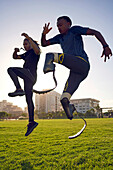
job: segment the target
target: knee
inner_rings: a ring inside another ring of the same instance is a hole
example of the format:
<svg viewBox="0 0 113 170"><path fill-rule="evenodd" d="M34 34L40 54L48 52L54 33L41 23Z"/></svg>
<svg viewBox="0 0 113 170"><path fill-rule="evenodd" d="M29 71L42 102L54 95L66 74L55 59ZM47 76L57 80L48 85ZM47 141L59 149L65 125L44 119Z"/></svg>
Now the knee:
<svg viewBox="0 0 113 170"><path fill-rule="evenodd" d="M33 92L31 88L24 88L25 94L27 101L30 100L32 100Z"/></svg>
<svg viewBox="0 0 113 170"><path fill-rule="evenodd" d="M62 101L62 99L67 98L68 100L69 101L70 101L71 95L70 93L66 92L64 92L61 96L60 101Z"/></svg>
<svg viewBox="0 0 113 170"><path fill-rule="evenodd" d="M10 66L7 70L8 74L10 74L12 72L13 68L11 67Z"/></svg>
<svg viewBox="0 0 113 170"><path fill-rule="evenodd" d="M64 98L61 100L60 101L63 107L64 106L68 106L69 105L69 101L68 98L64 97L66 98Z"/></svg>

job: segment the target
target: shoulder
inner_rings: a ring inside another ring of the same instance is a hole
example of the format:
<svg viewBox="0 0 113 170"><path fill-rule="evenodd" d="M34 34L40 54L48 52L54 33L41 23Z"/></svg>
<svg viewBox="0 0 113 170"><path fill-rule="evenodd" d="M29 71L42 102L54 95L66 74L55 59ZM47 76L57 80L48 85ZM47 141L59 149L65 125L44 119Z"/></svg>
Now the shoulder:
<svg viewBox="0 0 113 170"><path fill-rule="evenodd" d="M34 50L32 49L30 50L29 51L29 52L27 56L29 55L31 58L40 58L40 54L41 52L36 54Z"/></svg>
<svg viewBox="0 0 113 170"><path fill-rule="evenodd" d="M70 29L70 31L77 31L82 27L80 26L72 26Z"/></svg>
<svg viewBox="0 0 113 170"><path fill-rule="evenodd" d="M79 25L76 26L72 26L70 29L71 32L75 34L79 34L82 35L86 34L86 33L88 29L88 27L78 26Z"/></svg>
<svg viewBox="0 0 113 170"><path fill-rule="evenodd" d="M26 54L27 57L28 55L31 56L40 56L40 53L36 54L34 50L32 49L30 49Z"/></svg>

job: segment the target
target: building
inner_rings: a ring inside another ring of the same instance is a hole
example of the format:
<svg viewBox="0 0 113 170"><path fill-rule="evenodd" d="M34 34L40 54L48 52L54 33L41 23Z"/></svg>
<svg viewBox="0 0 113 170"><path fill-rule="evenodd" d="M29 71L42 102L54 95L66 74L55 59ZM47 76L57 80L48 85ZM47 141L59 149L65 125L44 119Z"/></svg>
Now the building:
<svg viewBox="0 0 113 170"><path fill-rule="evenodd" d="M89 98L86 98L82 99L74 99L70 101L71 104L75 104L73 105L75 106L77 111L81 113L85 113L89 110L93 108L95 111L96 113L97 111L96 107L97 109L99 105L99 103L100 101L95 99Z"/></svg>
<svg viewBox="0 0 113 170"><path fill-rule="evenodd" d="M0 102L0 112L4 111L5 112L9 113L13 116L18 116L22 114L23 112L22 108L21 108L17 106L12 104L13 103L7 102L7 100L4 100Z"/></svg>
<svg viewBox="0 0 113 170"><path fill-rule="evenodd" d="M61 95L55 91L51 91L51 92L43 94L39 94L41 95L37 94L35 96L35 110L39 111L37 112L40 113L45 112L43 113L54 112L61 111L62 109L61 102L60 104L60 99Z"/></svg>
<svg viewBox="0 0 113 170"><path fill-rule="evenodd" d="M39 111L37 112L40 113L44 113L53 112L62 111L63 109L60 102L61 95L55 91L51 91L51 92L44 94L39 94L41 95L37 94L35 96L35 110ZM96 114L98 114L99 103L100 101L95 99L89 98L85 98L83 99L73 99L69 101L71 102L69 103L74 104L74 105L77 111L81 113L85 113L89 110L93 108L94 109Z"/></svg>

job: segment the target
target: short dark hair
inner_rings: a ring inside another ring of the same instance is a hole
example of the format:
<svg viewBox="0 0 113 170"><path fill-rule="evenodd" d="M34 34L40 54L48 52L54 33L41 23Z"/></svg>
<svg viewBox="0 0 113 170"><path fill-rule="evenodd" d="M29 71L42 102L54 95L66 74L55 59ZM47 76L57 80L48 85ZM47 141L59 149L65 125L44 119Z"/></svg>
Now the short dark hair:
<svg viewBox="0 0 113 170"><path fill-rule="evenodd" d="M59 19L63 19L70 23L70 25L71 27L72 23L71 19L67 16L62 16L58 18L57 17L57 21L61 20Z"/></svg>

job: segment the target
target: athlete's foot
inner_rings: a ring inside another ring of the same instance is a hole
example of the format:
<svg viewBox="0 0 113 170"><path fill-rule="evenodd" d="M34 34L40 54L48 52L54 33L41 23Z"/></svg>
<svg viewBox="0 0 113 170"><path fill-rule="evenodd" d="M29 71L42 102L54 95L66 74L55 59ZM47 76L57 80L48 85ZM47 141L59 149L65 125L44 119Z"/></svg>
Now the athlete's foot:
<svg viewBox="0 0 113 170"><path fill-rule="evenodd" d="M34 129L35 128L37 127L38 123L34 121L34 122L29 123L27 126L27 132L25 134L25 136L31 135L30 134Z"/></svg>
<svg viewBox="0 0 113 170"><path fill-rule="evenodd" d="M13 92L8 94L9 98L10 97L22 96L26 94L25 93L22 89L17 89L17 90Z"/></svg>

